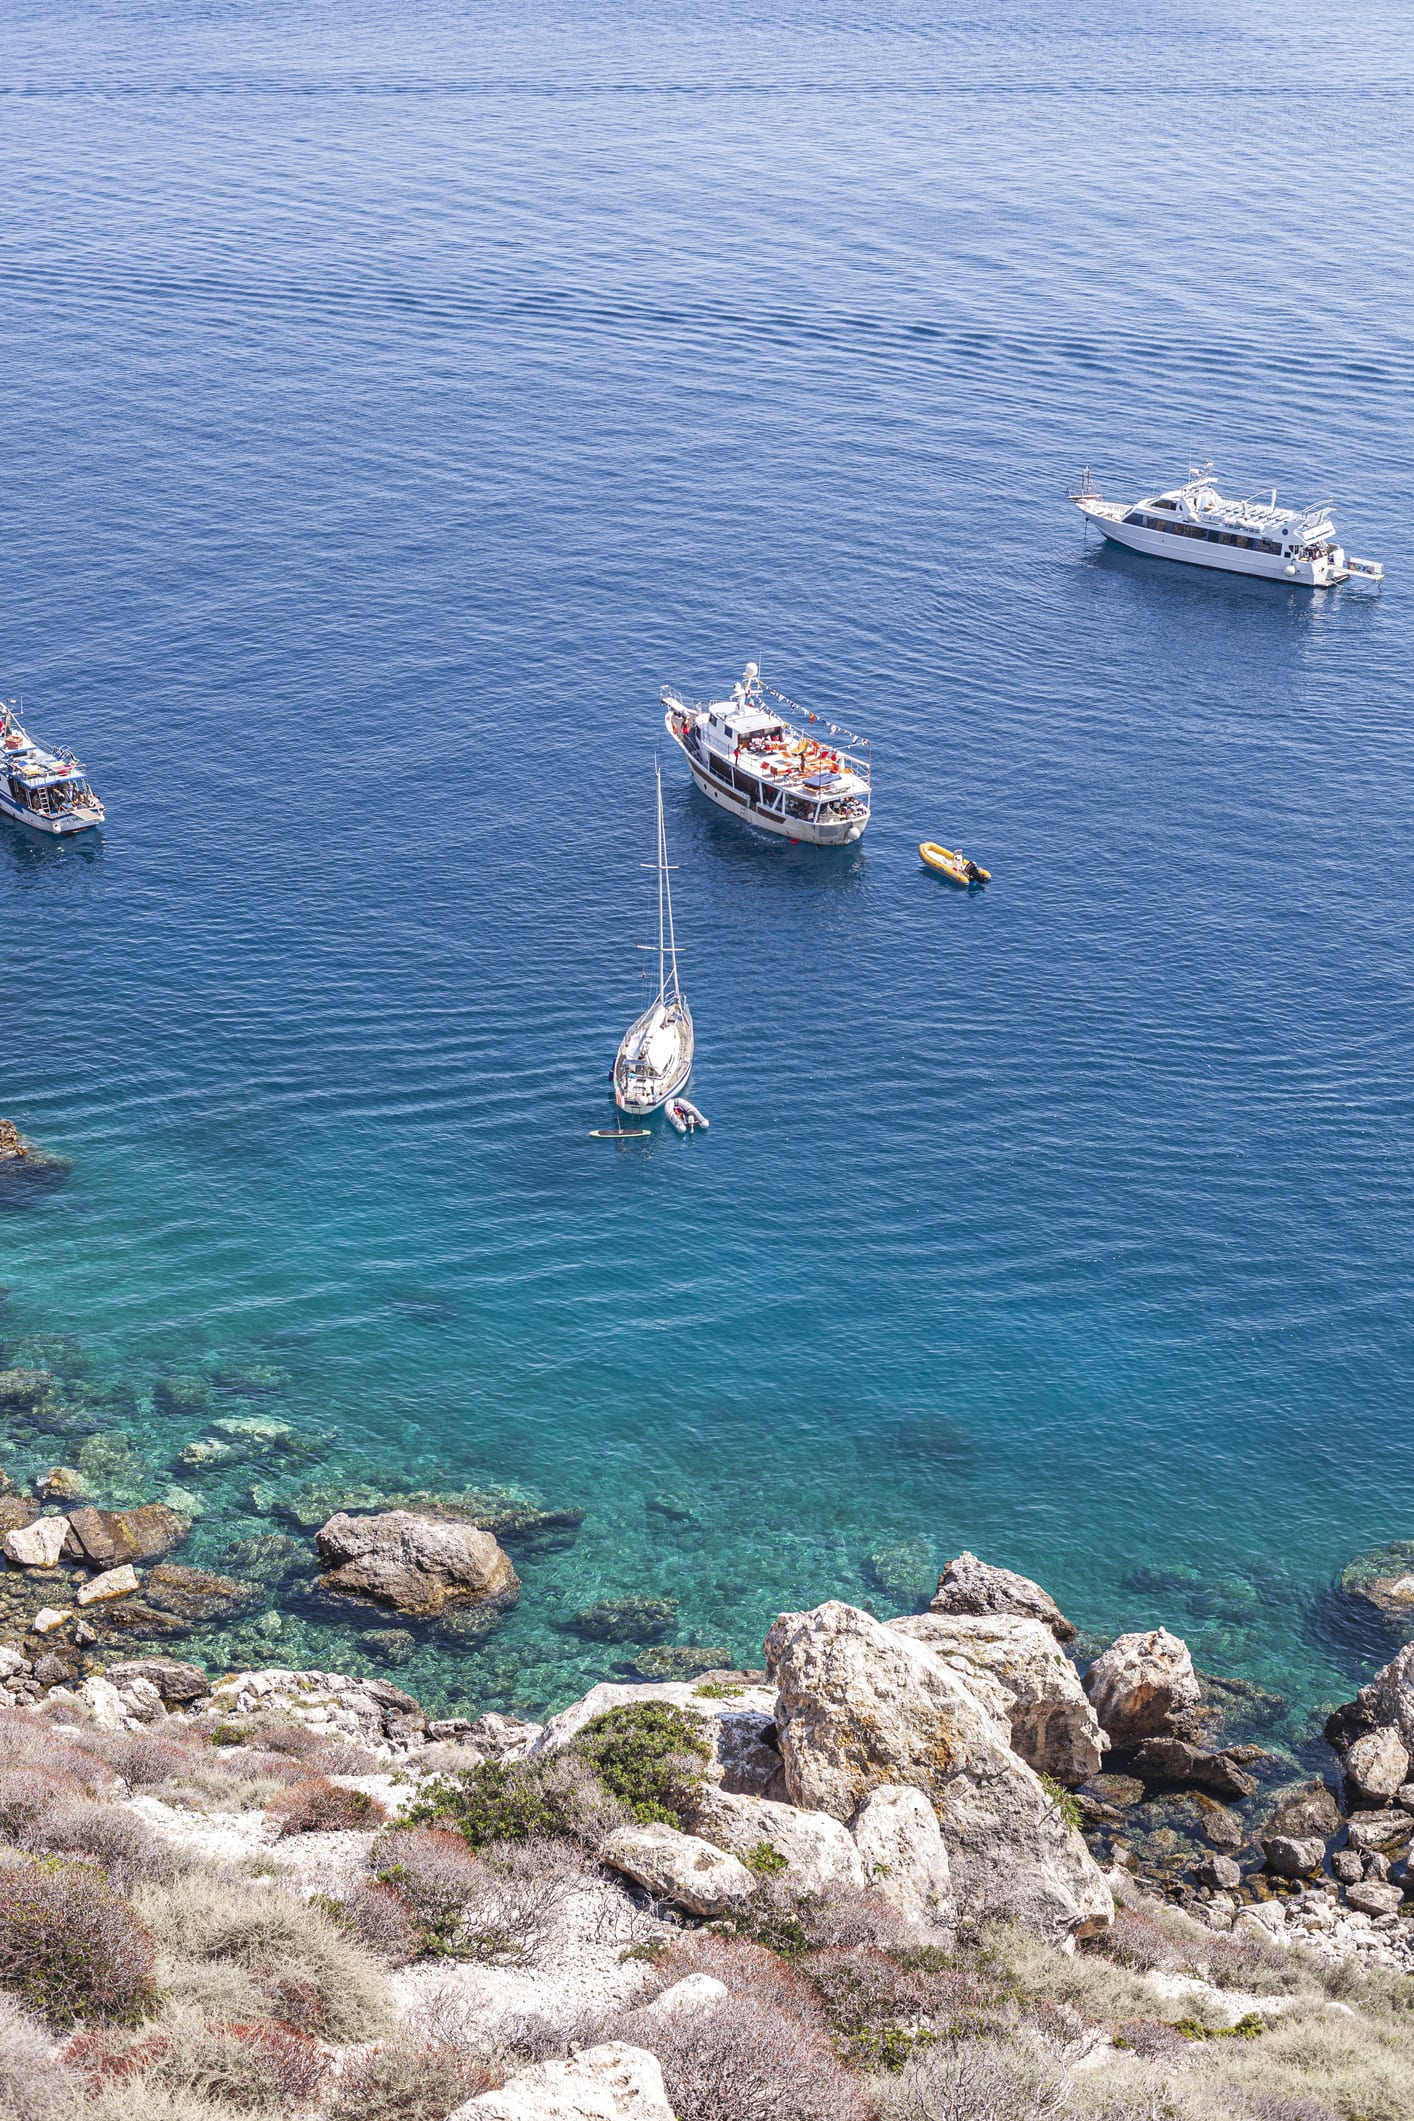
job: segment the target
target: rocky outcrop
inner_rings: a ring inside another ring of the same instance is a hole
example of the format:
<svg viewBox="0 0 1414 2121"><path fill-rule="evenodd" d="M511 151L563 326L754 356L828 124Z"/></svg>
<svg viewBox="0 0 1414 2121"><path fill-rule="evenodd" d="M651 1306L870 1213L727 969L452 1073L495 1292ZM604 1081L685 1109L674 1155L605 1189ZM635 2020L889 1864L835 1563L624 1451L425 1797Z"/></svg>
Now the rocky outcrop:
<svg viewBox="0 0 1414 2121"><path fill-rule="evenodd" d="M739 1858L705 1840L661 1823L617 1827L601 1844L601 1859L629 1876L656 1897L704 1917L719 1917L742 1905L752 1895L756 1880Z"/></svg>
<svg viewBox="0 0 1414 2121"><path fill-rule="evenodd" d="M337 1596L376 1602L414 1616L436 1615L450 1604L503 1608L514 1603L521 1587L510 1562L492 1534L470 1524L394 1511L370 1517L353 1517L341 1512L321 1527L316 1541L324 1572L320 1580L324 1590Z"/></svg>
<svg viewBox="0 0 1414 2121"><path fill-rule="evenodd" d="M1131 1751L1129 1762L1132 1772L1147 1783L1170 1784L1206 1789L1218 1797L1242 1799L1256 1793L1258 1781L1228 1753L1204 1749L1183 1738L1161 1737L1146 1740Z"/></svg>
<svg viewBox="0 0 1414 2121"><path fill-rule="evenodd" d="M1083 1686L1114 1748L1126 1750L1150 1738L1190 1736L1202 1696L1187 1644L1161 1628L1152 1631L1121 1636L1084 1674Z"/></svg>
<svg viewBox="0 0 1414 2121"><path fill-rule="evenodd" d="M206 1675L199 1666L176 1659L155 1657L122 1661L107 1668L104 1676L121 1689L126 1683L141 1679L152 1685L164 1703L187 1704L200 1699L207 1691Z"/></svg>
<svg viewBox="0 0 1414 2121"><path fill-rule="evenodd" d="M186 1538L191 1527L188 1519L162 1503L148 1503L121 1512L85 1506L71 1511L68 1521L73 1536L68 1551L103 1568L162 1559Z"/></svg>
<svg viewBox="0 0 1414 2121"><path fill-rule="evenodd" d="M977 1911L1011 1909L1056 1938L1085 1935L1112 1919L1111 1895L1082 1839L1068 1827L1033 1771L1010 1750L1006 1728L983 1708L960 1675L918 1641L890 1629L856 1608L831 1601L809 1613L781 1615L766 1638L767 1663L779 1686L777 1723L788 1795L800 1807L825 1811L848 1824L874 1790L886 1785L917 1788L939 1818L961 1904Z"/></svg>
<svg viewBox="0 0 1414 2121"><path fill-rule="evenodd" d="M699 1685L671 1682L631 1684L600 1683L567 1709L550 1718L531 1748L536 1754L565 1747L594 1717L632 1701L661 1702L702 1718L703 1735L711 1750L706 1776L730 1792L783 1799L787 1796L783 1763L776 1743L775 1690L756 1685L724 1686L706 1694Z"/></svg>
<svg viewBox="0 0 1414 2121"><path fill-rule="evenodd" d="M31 1413L48 1403L54 1397L55 1381L50 1372L36 1369L13 1368L0 1371L0 1410Z"/></svg>
<svg viewBox="0 0 1414 2121"><path fill-rule="evenodd" d="M657 2059L648 2051L617 2041L580 2049L563 2061L545 2061L517 2074L498 2090L484 2093L457 2109L450 2121L674 2121Z"/></svg>
<svg viewBox="0 0 1414 2121"><path fill-rule="evenodd" d="M985 1563L966 1550L945 1566L930 1611L966 1615L1016 1615L1040 1621L1062 1643L1073 1640L1077 1631L1043 1587L1014 1572Z"/></svg>
<svg viewBox="0 0 1414 2121"><path fill-rule="evenodd" d="M908 1921L936 1936L951 1928L954 1914L950 1863L937 1816L923 1792L910 1786L881 1785L870 1792L854 1816L852 1831L867 1883Z"/></svg>
<svg viewBox="0 0 1414 2121"><path fill-rule="evenodd" d="M1392 1730L1409 1753L1414 1756L1414 1641L1409 1643L1358 1693L1354 1701L1338 1708L1326 1722L1325 1736L1338 1751L1345 1751L1357 1738L1382 1727Z"/></svg>
<svg viewBox="0 0 1414 2121"><path fill-rule="evenodd" d="M1325 1852L1325 1841L1319 1838L1300 1838L1278 1835L1269 1835L1262 1838L1260 1844L1268 1869L1287 1878L1298 1878L1316 1871L1322 1864Z"/></svg>
<svg viewBox="0 0 1414 2121"><path fill-rule="evenodd" d="M967 1679L992 1713L1001 1715L1008 1724L1012 1749L1039 1774L1045 1773L1069 1787L1078 1787L1099 1771L1107 1739L1070 1659L1062 1651L1052 1629L1035 1619L1018 1614L959 1614L931 1610L927 1614L901 1617L886 1624L893 1630L919 1640ZM1000 1685L1001 1699L987 1681Z"/></svg>
<svg viewBox="0 0 1414 2121"><path fill-rule="evenodd" d="M1387 1726L1380 1726L1357 1739L1349 1748L1345 1757L1345 1771L1348 1785L1358 1800L1370 1805L1384 1804L1396 1797L1409 1775L1410 1755L1397 1729Z"/></svg>
<svg viewBox="0 0 1414 2121"><path fill-rule="evenodd" d="M210 1708L219 1718L268 1712L306 1724L315 1729L377 1748L404 1749L422 1736L427 1718L415 1699L387 1681L318 1671L274 1667L229 1674L212 1687Z"/></svg>
<svg viewBox="0 0 1414 2121"><path fill-rule="evenodd" d="M826 1813L805 1811L787 1803L724 1791L717 1785L705 1782L695 1790L684 1820L692 1833L727 1851L755 1870L772 1873L782 1868L793 1891L817 1894L838 1883L862 1888L866 1878L856 1842L844 1826Z"/></svg>

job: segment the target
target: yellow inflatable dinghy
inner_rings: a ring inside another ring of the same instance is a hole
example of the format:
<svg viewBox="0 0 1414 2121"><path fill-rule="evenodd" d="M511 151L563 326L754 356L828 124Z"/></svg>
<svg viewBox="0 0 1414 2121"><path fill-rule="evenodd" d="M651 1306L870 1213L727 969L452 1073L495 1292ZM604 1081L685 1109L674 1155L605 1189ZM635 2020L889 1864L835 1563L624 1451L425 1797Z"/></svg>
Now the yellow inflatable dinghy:
<svg viewBox="0 0 1414 2121"><path fill-rule="evenodd" d="M937 843L924 842L919 845L920 856L924 864L960 886L968 887L990 881L990 872L971 861L961 852L948 849Z"/></svg>

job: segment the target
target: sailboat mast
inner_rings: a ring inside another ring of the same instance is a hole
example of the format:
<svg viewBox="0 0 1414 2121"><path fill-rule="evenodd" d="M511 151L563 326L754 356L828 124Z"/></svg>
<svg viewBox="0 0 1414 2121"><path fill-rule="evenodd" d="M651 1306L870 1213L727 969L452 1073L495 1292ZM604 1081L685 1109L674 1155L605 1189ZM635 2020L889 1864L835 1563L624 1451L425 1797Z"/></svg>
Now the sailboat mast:
<svg viewBox="0 0 1414 2121"><path fill-rule="evenodd" d="M663 810L662 804L661 769L654 763L657 788L657 840L659 957L660 969L659 1000L663 999L666 989L664 900L667 886Z"/></svg>

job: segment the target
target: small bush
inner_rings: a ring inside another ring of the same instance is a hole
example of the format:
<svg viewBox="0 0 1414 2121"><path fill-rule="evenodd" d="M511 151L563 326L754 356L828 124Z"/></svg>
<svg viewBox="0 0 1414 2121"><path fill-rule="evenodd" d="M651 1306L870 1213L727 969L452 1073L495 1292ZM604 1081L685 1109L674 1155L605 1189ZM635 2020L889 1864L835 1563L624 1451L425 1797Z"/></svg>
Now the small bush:
<svg viewBox="0 0 1414 2121"><path fill-rule="evenodd" d="M153 1944L146 1927L93 1866L46 1859L35 1863L9 1865L0 1870L0 1982L37 2015L56 2027L86 2019L137 2022L156 2005Z"/></svg>
<svg viewBox="0 0 1414 2121"><path fill-rule="evenodd" d="M0 1995L0 2112L7 2121L69 2121L78 2106L79 2083L60 2056L53 2040L37 2022L25 2014L8 1998Z"/></svg>
<svg viewBox="0 0 1414 2121"><path fill-rule="evenodd" d="M266 1806L268 1815L277 1822L281 1837L307 1832L363 1829L381 1826L388 1817L386 1807L368 1793L311 1777L298 1783Z"/></svg>
<svg viewBox="0 0 1414 2121"><path fill-rule="evenodd" d="M101 1756L132 1790L146 1788L179 1778L193 1766L193 1755L198 1749L190 1743L181 1744L171 1738L144 1732L106 1734Z"/></svg>
<svg viewBox="0 0 1414 2121"><path fill-rule="evenodd" d="M465 1909L476 1890L482 1867L461 1837L444 1829L394 1829L380 1836L370 1851L369 1864L379 1885L399 1894L417 1931L420 1950L450 1951Z"/></svg>
<svg viewBox="0 0 1414 2121"><path fill-rule="evenodd" d="M614 2024L613 2036L650 2049L661 2063L668 2100L678 2121L871 2121L878 2108L869 2088L839 2062L824 2032L750 1994L738 1994L714 2005L664 2016L651 2012L631 2012Z"/></svg>
<svg viewBox="0 0 1414 2121"><path fill-rule="evenodd" d="M490 1762L427 1782L402 1816L408 1825L454 1828L472 1847L558 1836L594 1849L613 1826L623 1823L628 1814L605 1790L594 1771L576 1757L564 1753L526 1762Z"/></svg>
<svg viewBox="0 0 1414 2121"><path fill-rule="evenodd" d="M387 1966L400 1968L415 1959L423 1948L422 1935L400 1893L387 1885L359 1883L340 1899L317 1897L316 1901L337 1925L346 1930Z"/></svg>
<svg viewBox="0 0 1414 2121"><path fill-rule="evenodd" d="M270 1753L285 1755L326 1775L356 1776L376 1773L382 1764L377 1755L366 1748L343 1738L320 1732L300 1723L270 1721L253 1729L248 1742Z"/></svg>
<svg viewBox="0 0 1414 2121"><path fill-rule="evenodd" d="M0 1771L0 1838L24 1846L32 1846L38 1822L60 1797L77 1797L82 1794L80 1785L63 1774L53 1773L37 1765L20 1764Z"/></svg>
<svg viewBox="0 0 1414 2121"><path fill-rule="evenodd" d="M1110 1926L1090 1942L1090 1950L1123 1966L1139 1971L1175 1971L1185 1966L1188 1958L1182 1948L1145 1914L1119 1908Z"/></svg>
<svg viewBox="0 0 1414 2121"><path fill-rule="evenodd" d="M153 1832L140 1817L118 1805L79 1799L60 1803L43 1815L33 1830L34 1845L53 1853L69 1853L93 1856L119 1891L130 1891L141 1882L170 1882L194 1869L192 1858Z"/></svg>
<svg viewBox="0 0 1414 2121"><path fill-rule="evenodd" d="M919 2054L904 2071L888 2096L888 2121L1049 2121L1069 2105L1069 2088L1055 2051L1035 2039L1014 2035L1003 2041L976 2040L942 2043ZM1142 2121L1165 2121L1175 2109L1158 2101ZM1135 2108L1123 2121L1141 2121L1141 2112ZM1114 2114L1113 2121L1122 2121L1122 2109Z"/></svg>
<svg viewBox="0 0 1414 2121"><path fill-rule="evenodd" d="M69 2046L68 2061L85 2076L93 2090L139 2077L147 2085L237 2107L245 2114L306 2105L315 2097L329 2072L330 2062L316 2041L287 2027L267 2024L219 2024L180 2014L156 2030L127 2042L113 2035L87 2035Z"/></svg>
<svg viewBox="0 0 1414 2121"><path fill-rule="evenodd" d="M468 2057L453 2050L401 2042L377 2048L350 2061L340 2075L328 2107L329 2121L443 2121L466 2101L496 2084L496 2077Z"/></svg>
<svg viewBox="0 0 1414 2121"><path fill-rule="evenodd" d="M387 2030L391 2003L380 1969L325 1912L276 1887L227 1885L217 1894L204 1884L182 1882L171 1888L142 1888L136 1896L138 1911L150 1926L162 1955L163 1987L207 2017L235 2021L262 2017L284 2022L336 2044L379 2038Z"/></svg>
<svg viewBox="0 0 1414 2121"><path fill-rule="evenodd" d="M898 2069L918 2050L940 2038L955 2039L1001 2028L1007 2019L1006 1994L998 1985L960 1971L901 1964L897 1958L867 1945L812 1953L800 1964L802 1973L848 2057L865 2066Z"/></svg>
<svg viewBox="0 0 1414 2121"><path fill-rule="evenodd" d="M1082 1824L1082 1815L1077 1801L1068 1789L1048 1773L1042 1773L1039 1778L1044 1792L1052 1808L1071 1831L1079 1831Z"/></svg>
<svg viewBox="0 0 1414 2121"><path fill-rule="evenodd" d="M698 1972L721 1981L731 1994L751 1994L774 2007L810 2019L820 2015L813 1990L795 1971L767 1948L747 1940L704 1929L685 1931L656 1952L653 1963L655 1994Z"/></svg>
<svg viewBox="0 0 1414 2121"><path fill-rule="evenodd" d="M460 1956L485 1962L532 1961L540 1956L551 1939L568 1902L595 1882L575 1848L562 1840L493 1845L484 1850L475 1891L463 1910L455 1946Z"/></svg>
<svg viewBox="0 0 1414 2121"><path fill-rule="evenodd" d="M626 1806L633 1820L679 1825L683 1801L690 1787L703 1779L699 1763L711 1756L699 1718L673 1706L650 1701L635 1701L616 1707L593 1719L573 1742L578 1756L593 1770L610 1794Z"/></svg>

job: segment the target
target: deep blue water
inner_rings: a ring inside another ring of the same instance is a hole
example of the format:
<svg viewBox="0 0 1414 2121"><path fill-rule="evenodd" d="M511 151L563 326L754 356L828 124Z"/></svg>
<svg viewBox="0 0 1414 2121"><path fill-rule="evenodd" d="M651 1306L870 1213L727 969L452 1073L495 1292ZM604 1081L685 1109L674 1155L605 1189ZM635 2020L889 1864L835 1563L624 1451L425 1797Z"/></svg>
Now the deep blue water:
<svg viewBox="0 0 1414 2121"><path fill-rule="evenodd" d="M1304 1711L1365 1668L1325 1589L1356 1548L1414 1530L1411 600L1410 12L1385 0L1000 6L605 5L12 4L3 25L4 683L38 736L80 748L111 811L104 834L55 848L0 822L5 981L0 1111L76 1161L69 1185L0 1217L11 1360L31 1333L71 1332L160 1493L172 1451L204 1423L150 1397L160 1376L258 1360L290 1373L259 1405L336 1442L327 1467L414 1487L507 1481L588 1511L574 1550L525 1561L521 1609L483 1652L420 1645L407 1683L469 1702L562 1700L622 1657L555 1627L593 1595L677 1596L677 1638L752 1659L775 1611L835 1594L890 1606L865 1557L910 1540L934 1567L963 1544L1040 1576L1088 1629L1170 1623L1208 1664L1275 1684ZM762 840L712 810L663 759L706 1140L606 1145L608 1062L640 995L659 684L722 688L752 656L782 688L875 740L875 821L859 848L834 854ZM1344 542L1388 565L1384 593L1288 591L1098 549L1062 496L1083 463L1125 497L1214 458L1230 487L1334 500ZM193 1556L218 1561L296 1475L281 1457L207 1478ZM919 838L961 840L996 876L969 899L920 871ZM355 1657L353 1639L304 1616L261 1638L281 1662ZM21 1476L65 1447L20 1437L4 1462Z"/></svg>

